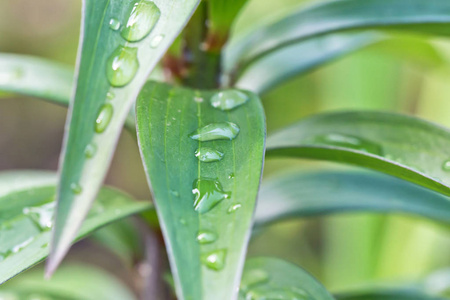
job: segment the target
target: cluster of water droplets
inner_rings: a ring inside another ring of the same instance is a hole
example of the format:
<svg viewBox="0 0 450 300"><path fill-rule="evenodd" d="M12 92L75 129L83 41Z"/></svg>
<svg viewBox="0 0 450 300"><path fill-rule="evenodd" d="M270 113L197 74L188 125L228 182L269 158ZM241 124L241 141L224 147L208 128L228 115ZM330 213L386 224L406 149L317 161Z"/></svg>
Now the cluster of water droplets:
<svg viewBox="0 0 450 300"><path fill-rule="evenodd" d="M218 178L213 178L201 177L194 180L192 192L194 196L194 209L201 214L207 213L224 200L231 198L231 191L224 191L223 187ZM201 142L208 142L218 140L226 140L231 141L237 137L240 131L240 127L236 124L231 122L219 122L206 125L197 129L188 136L192 139ZM210 99L210 103L213 107L224 111L228 111L234 109L247 102L249 98L245 93L234 90L226 90L215 93ZM218 249L201 254L200 261L207 267L218 272L224 268L227 254L227 249ZM209 163L221 161L225 155L222 151L206 146L200 146L194 153L195 157L202 163ZM207 230L200 230L197 235L197 240L199 244L213 244L218 238L217 233ZM230 206L227 213L233 213L241 207L241 204L237 203ZM196 103L201 103L205 100L200 97L195 97ZM228 179L234 179L234 173L228 175Z"/></svg>

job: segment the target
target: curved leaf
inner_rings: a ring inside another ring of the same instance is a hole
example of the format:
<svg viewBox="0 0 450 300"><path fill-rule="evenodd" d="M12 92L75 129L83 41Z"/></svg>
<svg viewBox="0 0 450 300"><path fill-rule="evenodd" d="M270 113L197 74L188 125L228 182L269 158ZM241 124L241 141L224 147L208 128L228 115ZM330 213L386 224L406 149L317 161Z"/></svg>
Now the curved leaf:
<svg viewBox="0 0 450 300"><path fill-rule="evenodd" d="M311 275L299 267L295 265L279 259L262 257L260 258L253 258L246 261L245 267L240 289L240 300L251 299L297 299L332 300L334 299L324 287Z"/></svg>
<svg viewBox="0 0 450 300"><path fill-rule="evenodd" d="M167 85L148 82L137 99L137 128L141 154L149 182L151 184L161 227L164 234L179 299L233 299L240 278L251 226L254 207L260 180L264 149L265 132L264 115L260 101L256 96L248 92L234 91L248 99L247 103L228 111L223 111L212 106L210 100L217 92L173 88ZM220 161L210 162L203 162L195 157L196 149L201 148L200 157L203 153L207 146L211 151L221 151L205 158L211 159L223 157ZM237 137L233 139L205 141L206 137L213 138L221 136L235 135L238 131ZM214 125L217 130L204 135L197 136ZM194 194L199 194L198 200L194 205ZM195 130L210 125L199 131Z"/></svg>
<svg viewBox="0 0 450 300"><path fill-rule="evenodd" d="M281 47L303 40L330 33L350 30L375 28L388 29L395 29L423 31L439 34L450 34L450 31L446 28L450 21L450 3L445 0L367 0L363 1L355 0L348 0L344 1L330 1L306 8L302 8L286 17L268 26L261 26L256 30L238 38L228 47L225 66L240 66L241 70L262 56Z"/></svg>
<svg viewBox="0 0 450 300"><path fill-rule="evenodd" d="M329 171L307 172L301 171L273 178L267 181L263 181L257 205L255 216L255 225L262 225L282 219L293 217L310 216L340 212L356 211L403 212L421 215L428 218L450 224L450 198L408 182L388 176L372 172L350 171Z"/></svg>
<svg viewBox="0 0 450 300"><path fill-rule="evenodd" d="M424 294L420 292L416 291L398 289L396 290L377 290L364 292L360 292L344 293L336 295L336 299L341 300L444 300L449 298L440 297Z"/></svg>
<svg viewBox="0 0 450 300"><path fill-rule="evenodd" d="M44 259L49 253L50 230L52 225L53 212L55 204L54 200L57 178L55 174L50 172L26 171L0 172L0 284ZM95 203L76 238L80 239L95 230L107 224L136 213L149 209L152 205L147 202L135 202L129 196L110 188L103 188L100 192Z"/></svg>
<svg viewBox="0 0 450 300"><path fill-rule="evenodd" d="M70 107L60 166L60 179L57 196L58 205L52 241L52 249L47 266L48 275L53 272L68 250L104 179L123 125L133 103L149 74L188 20L200 0L179 1L175 0L83 0L83 17L77 68L77 83L73 102Z"/></svg>
<svg viewBox="0 0 450 300"><path fill-rule="evenodd" d="M302 42L287 46L279 50L262 57L258 62L249 66L239 78L235 86L239 88L250 90L256 93L263 93L283 81L300 73L306 72L325 63L380 41L384 39L384 35L372 32L367 33L350 33L333 34Z"/></svg>
<svg viewBox="0 0 450 300"><path fill-rule="evenodd" d="M51 280L45 280L40 270L25 273L15 279L0 287L0 299L40 299L67 300L74 300L78 299L89 300L107 299L110 300L133 300L137 299L129 289L121 282L111 275L100 269L85 265L68 265L60 268Z"/></svg>
<svg viewBox="0 0 450 300"><path fill-rule="evenodd" d="M319 115L307 118L270 136L267 143L267 157L284 156L317 159L340 162L373 169L413 182L446 195L450 195L450 132L446 129L429 122L412 117L390 113L372 112L338 112Z"/></svg>

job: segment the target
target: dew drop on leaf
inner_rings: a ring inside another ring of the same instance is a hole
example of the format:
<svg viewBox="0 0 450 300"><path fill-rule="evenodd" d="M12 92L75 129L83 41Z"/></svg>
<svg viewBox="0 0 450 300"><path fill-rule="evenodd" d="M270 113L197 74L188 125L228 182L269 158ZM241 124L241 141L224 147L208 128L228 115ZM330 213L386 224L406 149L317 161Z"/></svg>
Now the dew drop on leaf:
<svg viewBox="0 0 450 300"><path fill-rule="evenodd" d="M157 23L160 17L161 13L158 7L152 1L140 0L135 0L131 3L128 14L128 18L124 25L124 27L121 32L121 36L126 40L130 42L136 42L141 40L147 36L153 29Z"/></svg>
<svg viewBox="0 0 450 300"><path fill-rule="evenodd" d="M115 98L115 94L112 92L108 92L106 96L107 100L111 100Z"/></svg>
<svg viewBox="0 0 450 300"><path fill-rule="evenodd" d="M118 46L113 52L108 59L106 65L106 75L108 80L112 86L117 87L122 87L128 84L134 78L139 67L139 63L137 57L137 48L130 47L124 46Z"/></svg>
<svg viewBox="0 0 450 300"><path fill-rule="evenodd" d="M221 152L217 150L207 147L201 147L195 151L195 155L199 161L206 162L212 162L219 161L223 158L224 154Z"/></svg>
<svg viewBox="0 0 450 300"><path fill-rule="evenodd" d="M95 130L97 133L101 133L105 131L109 124L112 118L113 112L113 107L112 105L107 103L103 105L100 109L95 122Z"/></svg>
<svg viewBox="0 0 450 300"><path fill-rule="evenodd" d="M37 226L39 230L43 231L51 229L53 222L53 217L55 206L55 202L51 202L38 206L26 207L22 210L24 215L28 216L33 223Z"/></svg>
<svg viewBox="0 0 450 300"><path fill-rule="evenodd" d="M81 194L82 190L82 187L77 183L72 183L70 186L71 190L73 194Z"/></svg>
<svg viewBox="0 0 450 300"><path fill-rule="evenodd" d="M94 156L96 153L97 149L96 145L91 143L92 144L88 144L85 149L84 153L86 158L90 158L94 157Z"/></svg>
<svg viewBox="0 0 450 300"><path fill-rule="evenodd" d="M216 250L202 254L201 256L201 260L204 265L208 268L213 270L218 271L222 270L225 266L225 263L227 251L226 249L218 249L220 250Z"/></svg>
<svg viewBox="0 0 450 300"><path fill-rule="evenodd" d="M198 243L203 244L207 244L215 242L217 239L217 235L214 233L210 231L202 230L203 231L199 231L197 235L197 239Z"/></svg>
<svg viewBox="0 0 450 300"><path fill-rule="evenodd" d="M111 18L109 22L109 26L111 30L117 31L120 27L121 24L120 21L115 18Z"/></svg>
<svg viewBox="0 0 450 300"><path fill-rule="evenodd" d="M175 190L170 190L170 194L174 196L175 197L179 197L179 192Z"/></svg>
<svg viewBox="0 0 450 300"><path fill-rule="evenodd" d="M237 203L239 204L234 204L231 206L229 208L227 212L230 214L235 212L241 208L241 204Z"/></svg>
<svg viewBox="0 0 450 300"><path fill-rule="evenodd" d="M153 48L157 48L160 44L164 38L164 35L161 34L156 36L151 40L150 47Z"/></svg>
<svg viewBox="0 0 450 300"><path fill-rule="evenodd" d="M225 199L229 198L231 196L231 192L224 192L222 186L217 179L205 178L199 178L194 181L193 189L192 192L195 196L194 203L194 209L200 213L206 213L212 209L218 204Z"/></svg>
<svg viewBox="0 0 450 300"><path fill-rule="evenodd" d="M222 140L233 140L238 134L240 130L239 126L233 123L229 122L224 122L220 123L212 123L198 129L189 135L189 137L195 140L203 141Z"/></svg>
<svg viewBox="0 0 450 300"><path fill-rule="evenodd" d="M442 170L445 171L450 172L450 160L447 160L443 162L442 166Z"/></svg>
<svg viewBox="0 0 450 300"><path fill-rule="evenodd" d="M212 106L221 110L226 111L231 110L247 102L249 98L246 94L240 91L231 89L222 91L216 93L211 97L210 102Z"/></svg>

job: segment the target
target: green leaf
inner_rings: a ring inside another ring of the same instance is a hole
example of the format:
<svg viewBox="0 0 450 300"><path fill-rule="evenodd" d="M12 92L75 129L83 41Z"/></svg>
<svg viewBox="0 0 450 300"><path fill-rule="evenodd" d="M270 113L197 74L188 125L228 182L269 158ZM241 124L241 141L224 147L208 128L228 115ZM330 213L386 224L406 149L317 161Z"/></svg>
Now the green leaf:
<svg viewBox="0 0 450 300"><path fill-rule="evenodd" d="M428 218L450 224L450 198L403 180L372 172L350 171L327 171L323 170L314 172L299 171L272 178L267 181L263 181L255 215L255 225L262 225L286 218L320 215L332 213L354 211L403 212L421 215Z"/></svg>
<svg viewBox="0 0 450 300"><path fill-rule="evenodd" d="M413 182L446 195L450 195L450 134L449 130L429 122L412 117L398 114L375 112L340 112L317 115L303 120L270 136L267 143L267 157L294 157L326 160L350 164L373 169Z"/></svg>
<svg viewBox="0 0 450 300"><path fill-rule="evenodd" d="M53 211L55 204L54 200L57 180L56 174L49 172L29 171L0 172L0 284L44 259L49 254L50 231L52 224ZM127 195L110 188L103 188L100 192L94 205L75 239L80 239L101 227L107 224L136 213L147 210L152 206L147 202L136 202Z"/></svg>
<svg viewBox="0 0 450 300"><path fill-rule="evenodd" d="M334 299L324 287L311 275L299 267L295 265L279 259L262 257L260 258L253 258L246 261L243 277L241 283L239 299L243 300L248 299L279 299L332 300Z"/></svg>
<svg viewBox="0 0 450 300"><path fill-rule="evenodd" d="M110 300L132 300L136 299L133 293L120 281L111 275L100 269L85 265L67 265L60 268L55 274L51 280L45 280L42 275L42 270L27 272L5 284L0 287L0 299L42 299L65 300L74 300L78 299L89 300L107 299Z"/></svg>
<svg viewBox="0 0 450 300"><path fill-rule="evenodd" d="M204 91L179 88L173 88L167 85L148 82L137 99L137 126L140 149L148 178L151 184L162 230L165 238L179 299L231 299L237 291L250 232L255 201L259 185L264 152L265 124L263 109L257 96L249 92L233 90L223 92L248 101L240 106L228 111L224 111L211 105L211 100L219 100L217 91ZM216 156L224 156L219 162L203 162L196 158L195 153L200 148L198 157L204 159ZM238 130L237 138L231 139L205 141L206 137L212 138L234 136ZM206 129L215 129L215 134L206 133ZM194 203L194 193L202 196ZM221 103L214 102L219 108Z"/></svg>
<svg viewBox="0 0 450 300"><path fill-rule="evenodd" d="M174 0L84 0L83 5L83 15L77 69L77 84L73 102L69 110L60 167L60 180L57 195L58 205L52 241L52 249L47 266L48 275L53 272L65 255L102 183L107 171L124 122L133 103L150 72L182 29L195 9L199 0L178 1Z"/></svg>
<svg viewBox="0 0 450 300"><path fill-rule="evenodd" d="M279 50L262 57L258 62L249 66L239 78L234 86L244 89L250 90L259 94L264 93L275 86L300 73L306 72L323 64L370 45L385 39L385 37L381 34L371 32L367 33L350 33L332 34L287 46Z"/></svg>
<svg viewBox="0 0 450 300"><path fill-rule="evenodd" d="M295 11L288 16L270 25L261 27L236 39L229 47L227 52L226 65L240 66L241 70L259 58L277 49L299 41L331 33L361 29L390 29L407 30L449 35L450 31L446 28L450 21L450 3L446 0L367 0L363 1L355 0L348 0L344 1L330 1Z"/></svg>
<svg viewBox="0 0 450 300"><path fill-rule="evenodd" d="M17 93L32 96L38 97L49 100L58 104L67 105L69 101L72 91L73 69L69 66L44 59L31 56L12 54L8 54L0 53L0 91Z"/></svg>
<svg viewBox="0 0 450 300"><path fill-rule="evenodd" d="M422 292L407 290L409 289L393 289L391 290L378 290L362 292L358 292L344 293L336 295L336 299L341 300L444 300L449 298L440 297L424 294Z"/></svg>

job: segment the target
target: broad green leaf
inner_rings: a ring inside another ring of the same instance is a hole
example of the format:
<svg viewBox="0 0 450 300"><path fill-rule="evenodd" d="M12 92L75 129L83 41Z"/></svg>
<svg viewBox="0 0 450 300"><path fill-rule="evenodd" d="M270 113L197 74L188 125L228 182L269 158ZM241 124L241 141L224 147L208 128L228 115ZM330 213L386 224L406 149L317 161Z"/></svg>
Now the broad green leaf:
<svg viewBox="0 0 450 300"><path fill-rule="evenodd" d="M200 0L187 0L183 1L171 0L84 0L82 24L77 69L77 85L69 111L60 167L60 178L57 196L58 205L52 241L52 249L47 266L47 271L50 275L62 260L88 211L103 181L128 112L149 74L188 20Z"/></svg>
<svg viewBox="0 0 450 300"><path fill-rule="evenodd" d="M276 85L298 74L303 73L345 55L385 39L385 37L381 34L371 32L367 33L350 33L332 34L287 46L279 50L265 56L256 63L249 66L239 78L234 86L244 89L250 90L259 94L267 91Z"/></svg>
<svg viewBox="0 0 450 300"><path fill-rule="evenodd" d="M332 300L334 299L326 289L311 275L299 267L295 265L279 259L262 257L258 258L253 258L246 261L240 288L240 295L239 299L243 300L248 299L279 299Z"/></svg>
<svg viewBox="0 0 450 300"><path fill-rule="evenodd" d="M137 299L133 293L121 282L113 276L104 271L94 267L85 265L67 265L61 267L55 274L51 280L45 280L42 275L42 270L27 272L5 284L0 287L0 299L41 299L64 300L97 300L101 299L116 300L133 300Z"/></svg>
<svg viewBox="0 0 450 300"><path fill-rule="evenodd" d="M376 170L413 182L446 195L450 195L450 130L414 117L390 113L374 112L339 112L318 115L307 118L270 136L267 142L267 157L293 157L325 160L351 164Z"/></svg>
<svg viewBox="0 0 450 300"><path fill-rule="evenodd" d="M390 29L407 30L449 35L450 31L446 28L450 23L450 3L446 0L363 0L347 0L345 1L333 1L325 2L295 11L286 17L267 26L262 26L251 32L236 38L228 48L225 65L232 66L240 66L241 70L262 56L284 46L303 40L312 38L330 33L361 29Z"/></svg>
<svg viewBox="0 0 450 300"><path fill-rule="evenodd" d="M56 174L50 172L32 171L13 171L0 173L0 284L44 259L49 253L50 232L55 204L54 200L57 180ZM105 225L135 213L150 209L151 204L147 202L136 202L128 196L114 189L104 187L100 192L94 205L75 239L80 239L97 229Z"/></svg>
<svg viewBox="0 0 450 300"><path fill-rule="evenodd" d="M264 151L265 129L264 113L259 99L249 92L234 90L223 91L229 96L234 95L236 102L215 102L219 96L218 91L205 91L176 88L167 85L148 82L137 99L137 126L140 149L148 178L152 188L161 227L164 235L179 299L234 299L239 282L250 232L255 201L259 185ZM233 109L226 111L213 107L211 101L219 107L226 107L243 99L248 101ZM197 202L194 201L196 195L200 195ZM223 138L210 141L205 139ZM205 163L199 159L211 161Z"/></svg>
<svg viewBox="0 0 450 300"><path fill-rule="evenodd" d="M442 297L429 295L416 291L411 291L407 289L406 290L398 289L397 290L393 289L394 290L378 290L363 292L358 292L344 293L336 295L336 299L341 300L442 300L449 299Z"/></svg>
<svg viewBox="0 0 450 300"><path fill-rule="evenodd" d="M71 67L63 64L58 63L48 60L36 57L16 54L8 54L0 53L0 91L10 92L38 97L49 100L58 104L68 105L72 91L73 71Z"/></svg>
<svg viewBox="0 0 450 300"><path fill-rule="evenodd" d="M450 224L450 198L408 182L385 175L372 172L350 171L323 171L312 172L299 171L272 178L262 183L255 215L255 225L262 225L286 218L319 215L339 212L358 211L393 212L402 212L416 214L435 220Z"/></svg>

